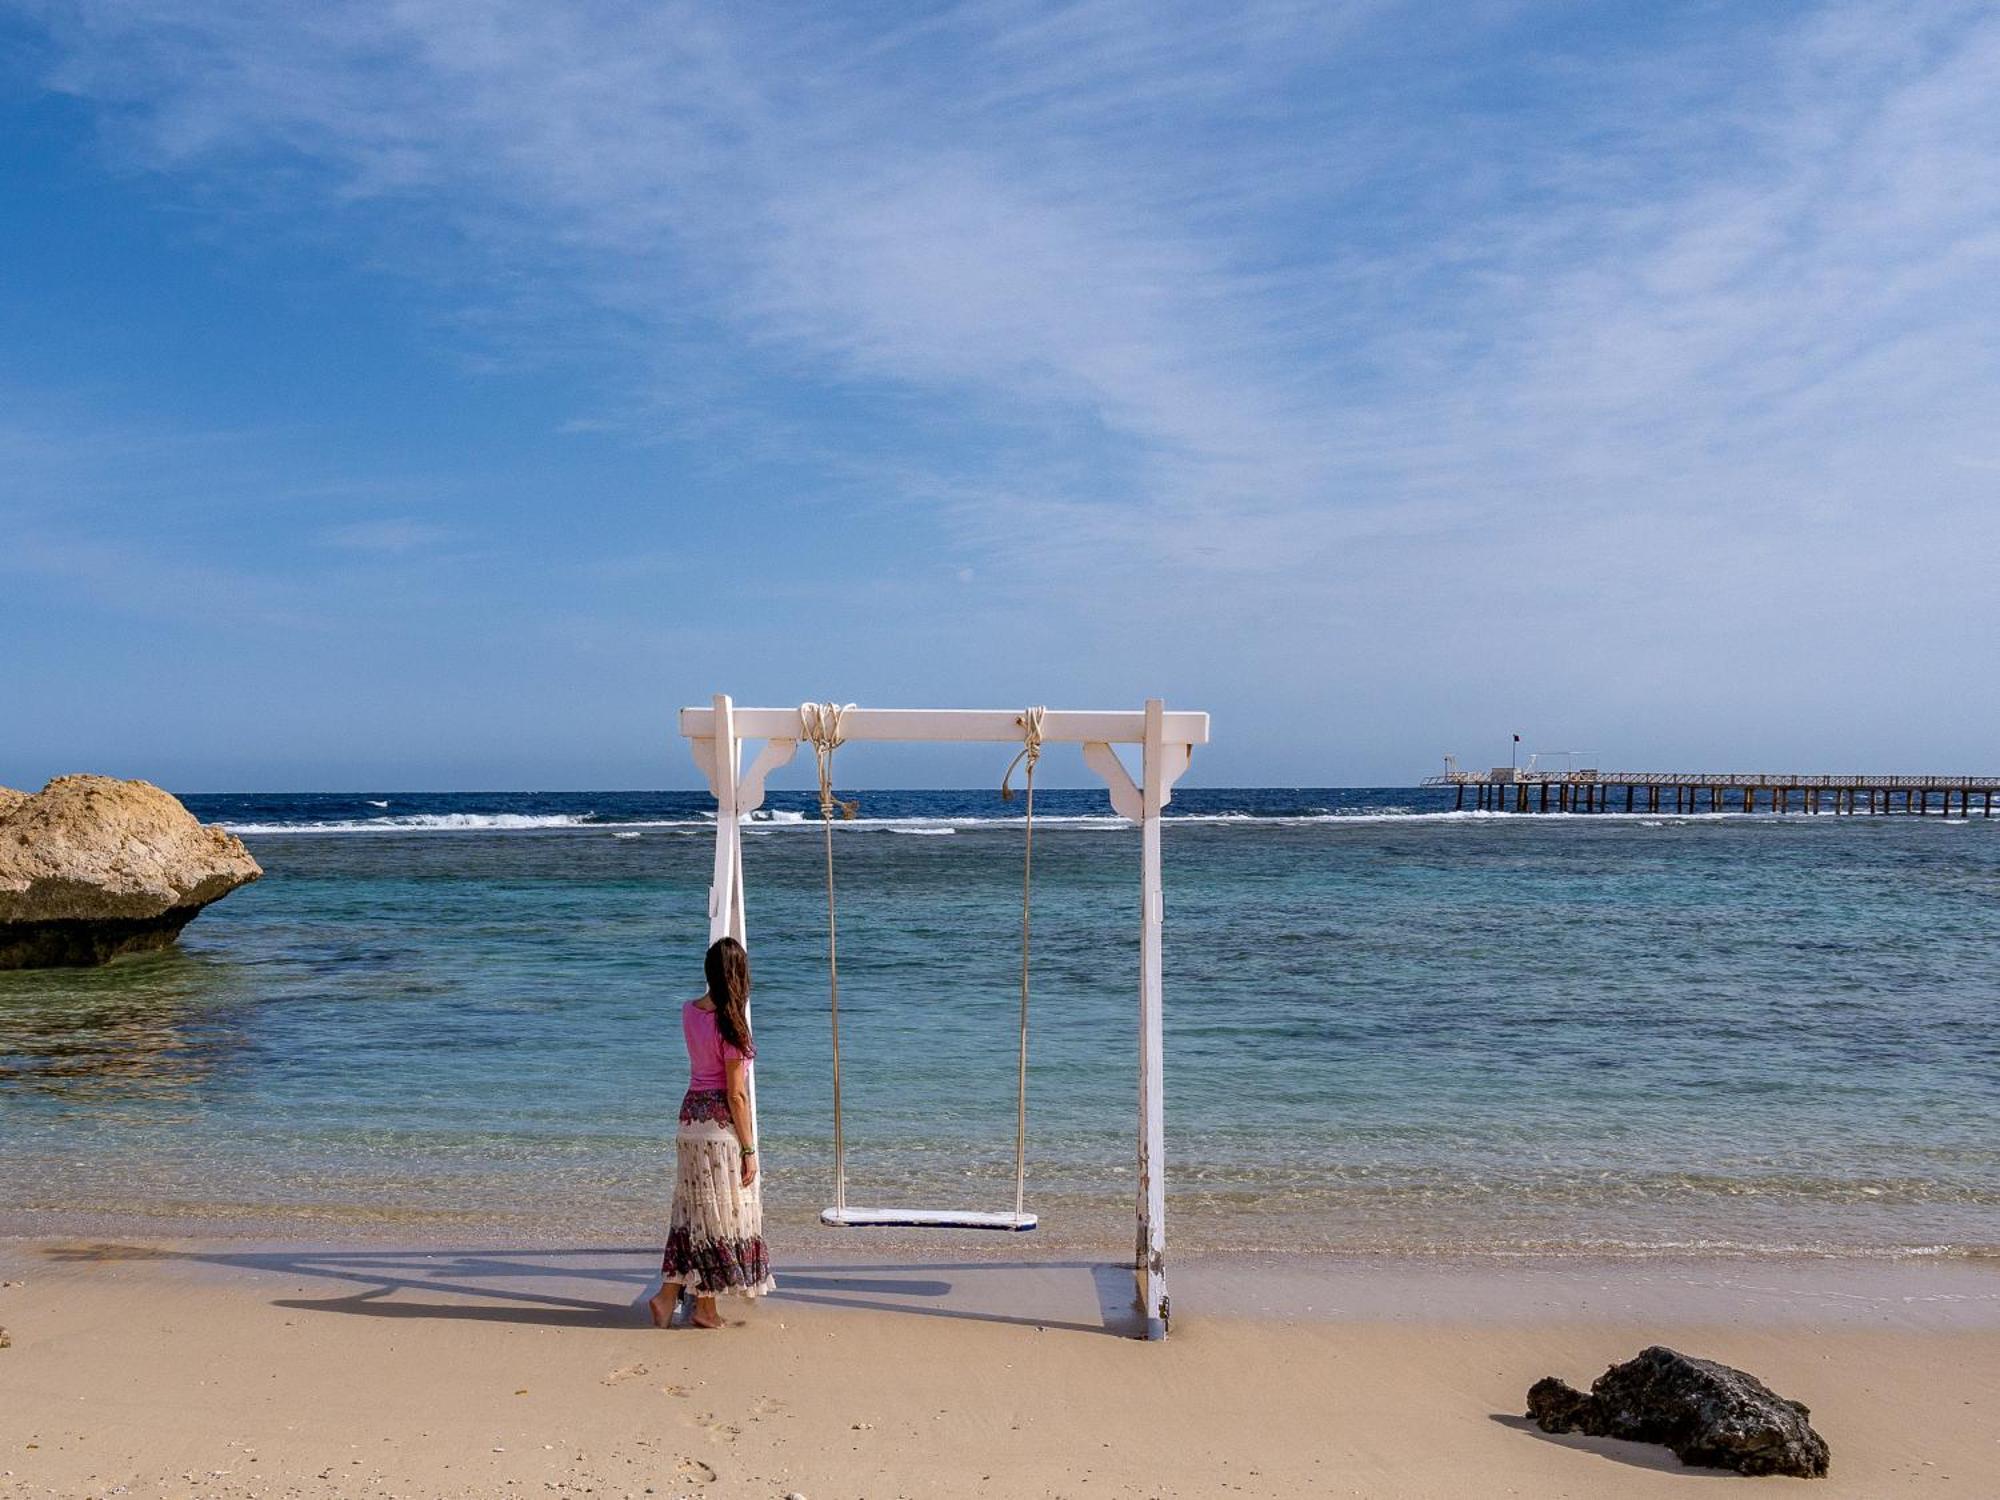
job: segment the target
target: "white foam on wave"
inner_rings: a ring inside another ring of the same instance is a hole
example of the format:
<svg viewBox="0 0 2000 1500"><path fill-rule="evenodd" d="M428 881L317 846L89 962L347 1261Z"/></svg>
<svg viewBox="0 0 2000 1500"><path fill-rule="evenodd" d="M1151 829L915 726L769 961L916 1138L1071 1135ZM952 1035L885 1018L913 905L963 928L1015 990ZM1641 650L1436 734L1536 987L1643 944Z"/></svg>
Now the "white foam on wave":
<svg viewBox="0 0 2000 1500"><path fill-rule="evenodd" d="M836 831L945 834L983 829L1019 829L1023 823L1022 817L965 815L945 817L904 816L861 817L835 820ZM1116 815L1049 815L1037 813L1036 827L1124 829L1134 826Z"/></svg>
<svg viewBox="0 0 2000 1500"><path fill-rule="evenodd" d="M1319 825L1360 825L1430 821L1502 820L1520 815L1483 812L1334 812L1303 814L1262 814L1234 811L1217 813L1188 814L1168 813L1166 821L1175 826L1272 827ZM959 815L935 817L864 816L834 819L833 826L837 832L943 833L989 829L1019 829L1025 820L1020 816ZM1137 825L1116 814L1046 814L1036 813L1037 829L1130 830ZM813 816L807 824L793 821L746 824L761 832L804 826L817 832L821 821Z"/></svg>
<svg viewBox="0 0 2000 1500"><path fill-rule="evenodd" d="M1019 828L1024 820L1018 816L957 815L953 816L864 816L833 819L835 832L876 832L944 834L983 828ZM818 833L822 822L818 815L784 811L767 820L761 813L743 818L746 831L768 834L787 829L806 829ZM1037 827L1128 828L1134 826L1116 815L1054 815L1037 813ZM1248 821L1273 821L1249 817Z"/></svg>
<svg viewBox="0 0 2000 1500"><path fill-rule="evenodd" d="M1649 812L1528 813L1475 810L1418 811L1377 807L1266 815L1240 810L1205 813L1168 812L1165 820L1173 826L1246 828L1343 827L1362 829L1392 825L1510 824L1556 827L1601 823L1656 828L1715 822L1752 822L1775 825L1804 824L1801 814L1708 812L1661 816ZM715 827L712 811L684 818L609 820L586 814L449 813L415 814L318 822L228 822L224 825L239 834L494 832L619 828L638 829L705 830ZM834 819L833 828L843 833L943 833L1020 829L1021 816L968 814L948 816L890 815ZM759 811L742 819L746 831L766 836L790 830L818 830L821 821L816 814L784 809ZM1052 830L1101 831L1128 830L1136 826L1115 814L1037 814L1036 826ZM1964 826L1966 819L1936 819L1943 826Z"/></svg>
<svg viewBox="0 0 2000 1500"><path fill-rule="evenodd" d="M224 825L238 834L497 832L612 828L713 829L713 812L683 819L642 819L611 823L590 814L439 813L316 822L229 822ZM1525 820L1526 815L1478 811L1430 813L1361 811L1279 815L1232 812L1168 815L1167 821L1178 826L1273 827L1320 825L1366 826L1391 823ZM962 831L1020 829L1021 816L894 816L835 818L833 828L842 833L949 834ZM789 830L819 830L820 818L799 811L777 810L766 816L763 810L740 819L746 831L766 836ZM1136 826L1115 814L1036 814L1037 828L1088 831L1129 830Z"/></svg>
<svg viewBox="0 0 2000 1500"><path fill-rule="evenodd" d="M402 833L425 832L499 832L618 827L632 829L655 828L700 828L713 825L692 819L642 820L609 826L588 812L581 814L484 814L462 813L413 814L384 818L303 823L225 823L226 827L238 834Z"/></svg>
<svg viewBox="0 0 2000 1500"><path fill-rule="evenodd" d="M588 815L569 815L440 813L436 814L416 814L370 819L340 820L310 823L237 823L225 825L239 833L281 833L513 830L583 826Z"/></svg>

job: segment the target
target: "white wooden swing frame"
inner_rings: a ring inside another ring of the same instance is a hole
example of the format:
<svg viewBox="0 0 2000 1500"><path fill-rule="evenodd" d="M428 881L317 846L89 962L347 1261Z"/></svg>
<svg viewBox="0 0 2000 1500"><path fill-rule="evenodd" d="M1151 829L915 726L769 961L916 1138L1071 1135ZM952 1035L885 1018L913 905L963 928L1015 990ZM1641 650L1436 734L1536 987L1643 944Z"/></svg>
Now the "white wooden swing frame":
<svg viewBox="0 0 2000 1500"><path fill-rule="evenodd" d="M1165 1267L1164 1116L1161 817L1175 784L1189 767L1194 747L1209 742L1209 718L1205 712L1167 711L1157 698L1138 711L1046 711L1040 723L1043 744L1078 743L1087 766L1107 783L1113 810L1142 828L1141 862L1136 1280L1148 1337L1164 1337L1170 1316ZM807 731L799 708L738 708L727 695L716 695L711 706L682 708L679 727L717 802L717 834L709 908L709 941L730 935L746 943L741 819L763 805L767 777L793 759ZM853 709L846 710L841 725L846 742L1023 742L1022 710ZM1126 744L1141 746L1141 769L1136 781L1113 747ZM746 770L742 764L743 745L752 739L764 743Z"/></svg>

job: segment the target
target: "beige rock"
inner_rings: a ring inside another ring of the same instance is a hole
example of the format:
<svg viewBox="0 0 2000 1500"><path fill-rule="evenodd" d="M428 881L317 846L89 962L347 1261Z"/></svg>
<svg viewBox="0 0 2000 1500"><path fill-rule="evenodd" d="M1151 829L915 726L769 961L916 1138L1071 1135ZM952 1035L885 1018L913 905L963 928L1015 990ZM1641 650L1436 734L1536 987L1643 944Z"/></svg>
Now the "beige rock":
<svg viewBox="0 0 2000 1500"><path fill-rule="evenodd" d="M0 791L0 968L100 962L119 953L165 946L202 907L263 874L240 840L218 826L202 826L173 795L144 782L78 774L55 779L34 796Z"/></svg>

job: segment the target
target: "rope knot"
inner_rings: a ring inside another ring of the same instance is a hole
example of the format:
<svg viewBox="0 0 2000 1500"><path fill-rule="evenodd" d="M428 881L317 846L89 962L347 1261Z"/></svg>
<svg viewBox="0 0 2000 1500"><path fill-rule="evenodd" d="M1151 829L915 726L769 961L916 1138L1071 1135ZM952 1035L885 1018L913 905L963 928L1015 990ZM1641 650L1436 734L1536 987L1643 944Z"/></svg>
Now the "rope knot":
<svg viewBox="0 0 2000 1500"><path fill-rule="evenodd" d="M832 786L832 759L834 751L844 742L843 717L855 704L801 703L800 712L804 737L812 745L818 770L820 808L823 819L830 820L836 807L840 808L845 819L853 819L859 804L834 798Z"/></svg>
<svg viewBox="0 0 2000 1500"><path fill-rule="evenodd" d="M1014 769L1025 762L1024 775L1031 788L1036 765L1042 752L1043 740L1043 724L1047 708L1038 706L1025 709L1018 720L1023 730L1023 748L1009 765L1004 775L1000 794L1003 802L1011 802L1015 795L1010 784Z"/></svg>

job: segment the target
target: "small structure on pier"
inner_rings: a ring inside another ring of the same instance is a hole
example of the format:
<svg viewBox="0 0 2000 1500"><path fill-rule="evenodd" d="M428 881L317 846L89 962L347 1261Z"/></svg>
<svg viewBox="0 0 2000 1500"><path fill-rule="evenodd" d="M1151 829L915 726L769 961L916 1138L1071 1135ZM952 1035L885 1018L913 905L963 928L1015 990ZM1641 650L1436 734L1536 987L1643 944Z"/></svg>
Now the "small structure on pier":
<svg viewBox="0 0 2000 1500"><path fill-rule="evenodd" d="M1930 814L1991 817L2000 776L1601 771L1596 769L1539 770L1532 759L1526 767L1496 767L1486 771L1464 771L1447 755L1445 773L1424 779L1423 787L1455 788L1455 809L1467 809L1469 787L1474 810L1512 812L1757 812L1820 814Z"/></svg>

